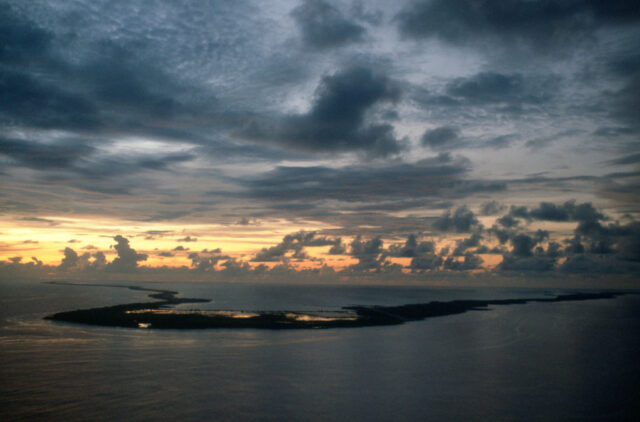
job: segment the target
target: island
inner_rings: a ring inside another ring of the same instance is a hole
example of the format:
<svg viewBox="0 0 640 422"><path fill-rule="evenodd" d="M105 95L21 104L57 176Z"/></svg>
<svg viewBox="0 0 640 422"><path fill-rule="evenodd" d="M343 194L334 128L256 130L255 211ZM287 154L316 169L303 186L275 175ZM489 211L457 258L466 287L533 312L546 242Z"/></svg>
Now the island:
<svg viewBox="0 0 640 422"><path fill-rule="evenodd" d="M210 299L186 298L176 298L177 292L168 290L150 289L136 286L83 284L89 286L119 287L133 290L154 292L148 296L159 301L127 304L55 313L44 318L48 320L113 327L167 329L243 328L262 329L304 329L337 328L394 325L431 318L464 313L470 311L489 310L491 306L518 305L536 302L551 303L603 299L611 299L624 293L618 292L606 292L567 294L546 298L434 301L426 303L409 304L397 306L348 306L336 311L245 311L223 310L180 310L172 307L177 304L210 302ZM59 282L55 284L78 284Z"/></svg>

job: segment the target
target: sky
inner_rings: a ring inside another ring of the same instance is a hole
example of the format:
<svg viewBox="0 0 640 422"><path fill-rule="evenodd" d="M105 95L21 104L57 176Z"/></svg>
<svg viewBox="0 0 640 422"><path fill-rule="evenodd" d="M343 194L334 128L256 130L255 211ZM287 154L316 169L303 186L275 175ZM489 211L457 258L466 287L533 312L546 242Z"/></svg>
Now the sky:
<svg viewBox="0 0 640 422"><path fill-rule="evenodd" d="M282 1L212 1L0 0L0 278L35 278L453 284L588 280L591 285L637 286L640 259L640 2L618 0L536 0Z"/></svg>

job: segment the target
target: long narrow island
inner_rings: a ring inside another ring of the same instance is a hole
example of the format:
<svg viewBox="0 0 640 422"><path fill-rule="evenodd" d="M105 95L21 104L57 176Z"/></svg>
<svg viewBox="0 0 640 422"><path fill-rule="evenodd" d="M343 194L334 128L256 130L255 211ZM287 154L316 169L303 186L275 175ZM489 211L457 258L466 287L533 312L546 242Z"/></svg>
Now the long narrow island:
<svg viewBox="0 0 640 422"><path fill-rule="evenodd" d="M391 325L478 310L489 310L489 306L513 305L537 302L551 303L600 299L610 299L623 294L618 292L584 293L560 295L549 298L515 299L434 301L428 303L412 304L397 306L349 306L337 311L298 312L294 311L241 311L219 310L207 311L201 310L178 310L171 307L178 304L210 302L210 299L184 298L176 298L178 292L166 290L150 289L133 286L84 284L90 286L119 287L142 291L152 291L149 297L160 300L153 302L135 303L57 313L44 318L48 320L104 326L137 328L178 329L231 328L278 329L293 329L358 327Z"/></svg>

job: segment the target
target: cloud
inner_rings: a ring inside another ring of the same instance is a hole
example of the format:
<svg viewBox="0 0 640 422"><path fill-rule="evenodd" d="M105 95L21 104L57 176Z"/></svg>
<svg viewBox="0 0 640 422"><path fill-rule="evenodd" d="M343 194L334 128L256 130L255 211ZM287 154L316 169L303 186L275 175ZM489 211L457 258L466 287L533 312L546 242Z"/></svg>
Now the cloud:
<svg viewBox="0 0 640 422"><path fill-rule="evenodd" d="M547 257L532 256L522 257L510 255L505 255L500 265L500 269L506 271L519 271L524 272L531 271L536 272L553 270L556 264L555 259Z"/></svg>
<svg viewBox="0 0 640 422"><path fill-rule="evenodd" d="M199 239L196 238L193 238L190 236L186 236L185 238L177 239L178 242L195 242Z"/></svg>
<svg viewBox="0 0 640 422"><path fill-rule="evenodd" d="M118 256L107 266L107 269L118 272L127 272L135 270L138 266L138 262L147 260L147 255L137 253L129 244L129 240L120 235L117 235L113 238L117 243L113 246L116 251Z"/></svg>
<svg viewBox="0 0 640 422"><path fill-rule="evenodd" d="M435 254L435 242L428 240L419 242L414 234L410 234L407 238L406 242L402 245L395 244L389 246L388 250L384 252L384 256L408 258L412 258L409 267L412 272L419 272L437 270L443 263L442 257Z"/></svg>
<svg viewBox="0 0 640 422"><path fill-rule="evenodd" d="M464 100L472 104L480 105L502 103L520 104L524 103L537 104L550 101L553 78L546 77L539 81L532 77L525 78L522 74L504 74L492 72L482 72L467 78L457 78L447 84L446 91L448 95Z"/></svg>
<svg viewBox="0 0 640 422"><path fill-rule="evenodd" d="M549 202L541 202L538 207L528 210L524 207L516 207L512 206L508 216L515 217L546 221L594 221L601 220L606 218L603 214L596 210L591 203L576 204L576 200L570 200L561 205L557 205Z"/></svg>
<svg viewBox="0 0 640 422"><path fill-rule="evenodd" d="M350 255L358 260L358 262L350 267L351 270L360 271L381 271L386 265L382 239L379 236L369 240L362 240L359 236L354 239L350 245Z"/></svg>
<svg viewBox="0 0 640 422"><path fill-rule="evenodd" d="M58 144L44 144L27 140L9 139L0 137L0 154L4 155L16 161L26 167L35 169L66 168L72 167L78 160L94 152L94 148L88 145L71 140L67 140Z"/></svg>
<svg viewBox="0 0 640 422"><path fill-rule="evenodd" d="M447 258L444 262L444 269L458 271L463 271L476 269L480 268L483 261L480 257L471 253L464 253L464 259L461 261L451 256Z"/></svg>
<svg viewBox="0 0 640 422"><path fill-rule="evenodd" d="M631 2L619 0L609 2L582 0L568 2L559 0L543 1L532 1L510 0L478 3L470 0L414 0L396 17L400 32L405 36L420 39L435 37L450 43L460 45L481 45L488 42L516 51L534 51L539 54L549 54L558 50L593 41L593 35L598 28L609 26L631 24L638 21L640 14L639 8Z"/></svg>
<svg viewBox="0 0 640 422"><path fill-rule="evenodd" d="M215 266L220 262L230 258L222 255L214 254L202 255L194 252L189 254L188 258L192 261L192 266L196 271L201 272L216 271Z"/></svg>
<svg viewBox="0 0 640 422"><path fill-rule="evenodd" d="M64 257L59 266L59 269L63 270L67 270L75 267L78 265L79 259L78 255L72 248L66 247L63 252L64 253Z"/></svg>
<svg viewBox="0 0 640 422"><path fill-rule="evenodd" d="M495 200L491 200L482 204L481 207L480 214L486 216L499 214L508 208L503 204L502 204Z"/></svg>
<svg viewBox="0 0 640 422"><path fill-rule="evenodd" d="M634 154L629 154L618 158L613 160L608 161L608 164L615 165L635 165L639 163L640 163L640 153L632 153Z"/></svg>
<svg viewBox="0 0 640 422"><path fill-rule="evenodd" d="M426 254L433 253L435 252L435 244L431 241L424 241L418 242L416 237L414 234L410 234L407 239L404 245L391 245L386 255L393 257L405 257L412 258Z"/></svg>
<svg viewBox="0 0 640 422"><path fill-rule="evenodd" d="M570 129L547 136L538 137L528 140L525 144L525 146L533 150L537 150L545 148L558 141L564 138L582 133L580 130Z"/></svg>
<svg viewBox="0 0 640 422"><path fill-rule="evenodd" d="M302 204L308 209L312 207L307 201L332 199L346 202L367 201L385 201L389 200L427 198L436 199L440 202L447 198L459 198L482 192L493 192L505 190L506 185L502 182L466 180L464 176L470 169L469 161L461 157L454 158L447 154L442 154L436 157L425 159L414 163L386 164L379 166L361 166L357 165L335 168L321 166L303 167L280 166L271 171L250 179L240 180L248 190L248 195L254 198L258 197L270 201L306 201ZM289 203L286 209L291 209Z"/></svg>
<svg viewBox="0 0 640 422"><path fill-rule="evenodd" d="M421 142L423 146L427 146L437 150L444 150L451 149L453 144L455 144L459 139L459 129L454 127L444 126L425 131L421 138Z"/></svg>
<svg viewBox="0 0 640 422"><path fill-rule="evenodd" d="M586 220L580 222L575 230L576 240L581 245L586 242L587 246L582 249L599 255L615 253L618 258L627 261L640 261L640 222L634 221L626 225L622 225L617 222L605 226L596 220Z"/></svg>
<svg viewBox="0 0 640 422"><path fill-rule="evenodd" d="M636 131L640 126L640 111L638 111L640 106L640 66L640 57L636 52L613 59L609 65L609 69L614 76L623 81L622 87L608 95L611 102L611 115L619 121L628 125ZM635 44L636 51L640 44L640 39ZM636 12L636 22L640 12ZM619 128L616 134L621 132ZM608 135L612 135L609 131Z"/></svg>
<svg viewBox="0 0 640 422"><path fill-rule="evenodd" d="M296 233L286 235L280 243L274 246L267 248L262 248L251 261L258 262L277 262L289 257L286 253L293 252L290 258L297 259L309 259L308 255L304 252L304 247L315 246L332 246L330 253L335 254L342 251L341 238L332 239L322 236L318 236L316 231L309 232L301 231Z"/></svg>
<svg viewBox="0 0 640 422"><path fill-rule="evenodd" d="M449 210L432 223L432 227L436 230L446 232L458 232L458 233L471 231L473 227L479 223L473 212L465 206L458 207L452 215Z"/></svg>
<svg viewBox="0 0 640 422"><path fill-rule="evenodd" d="M234 224L238 225L242 225L244 226L258 223L258 221L256 218L246 217L248 216L243 216Z"/></svg>
<svg viewBox="0 0 640 422"><path fill-rule="evenodd" d="M23 217L19 218L20 221L24 221L37 223L41 223L46 224L52 226L58 225L59 223L53 220L37 217Z"/></svg>
<svg viewBox="0 0 640 422"><path fill-rule="evenodd" d="M26 63L46 53L50 45L52 34L40 28L35 25L21 14L15 12L12 7L7 4L2 4L0 7L0 38L4 40L0 47L0 60L4 63L17 63L21 64Z"/></svg>
<svg viewBox="0 0 640 422"><path fill-rule="evenodd" d="M456 242L456 247L452 253L453 256L465 256L469 248L480 247L480 242L483 238L482 234L478 233L473 233L471 237L462 239Z"/></svg>
<svg viewBox="0 0 640 422"><path fill-rule="evenodd" d="M509 214L507 214L497 219L496 222L499 225L508 229L512 228L520 224L520 221Z"/></svg>
<svg viewBox="0 0 640 422"><path fill-rule="evenodd" d="M361 26L347 20L340 11L327 2L320 0L307 0L293 10L290 14L295 20L302 34L306 46L319 51L340 47L352 43L357 42L362 40L366 30Z"/></svg>
<svg viewBox="0 0 640 422"><path fill-rule="evenodd" d="M410 264L410 268L412 272L417 273L428 271L433 271L439 269L443 262L442 257L435 254L425 254L413 258Z"/></svg>
<svg viewBox="0 0 640 422"><path fill-rule="evenodd" d="M0 117L27 126L43 128L59 128L84 130L97 128L100 124L96 107L86 99L63 90L59 87L46 82L41 82L31 75L18 71L4 68L0 68L0 95L5 99L0 105Z"/></svg>
<svg viewBox="0 0 640 422"><path fill-rule="evenodd" d="M257 118L251 119L235 133L238 137L256 141L268 141L308 152L328 152L363 151L372 157L392 155L401 150L400 142L394 137L392 125L384 124L366 124L365 119L366 112L376 104L397 101L401 95L397 85L386 76L378 74L368 67L350 67L332 75L323 77L316 91L315 99L309 112L305 114L290 115L279 118Z"/></svg>

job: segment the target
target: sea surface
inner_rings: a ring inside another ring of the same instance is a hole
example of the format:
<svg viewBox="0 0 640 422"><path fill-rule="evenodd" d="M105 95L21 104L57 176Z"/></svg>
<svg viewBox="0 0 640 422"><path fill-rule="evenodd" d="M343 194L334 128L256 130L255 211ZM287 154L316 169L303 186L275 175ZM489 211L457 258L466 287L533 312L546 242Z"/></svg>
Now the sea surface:
<svg viewBox="0 0 640 422"><path fill-rule="evenodd" d="M611 299L502 306L394 326L307 330L222 329L218 330L166 330L95 327L43 320L45 316L56 312L134 302L152 301L147 292L111 287L58 285L21 281L1 281L0 286L0 421L163 420L198 421L503 421L640 420L640 295L630 294ZM531 298L574 292L570 290L532 289L441 288L170 283L122 283L181 292L180 297L211 298L211 303L178 305L184 309L333 311L348 305L394 305L463 299Z"/></svg>

